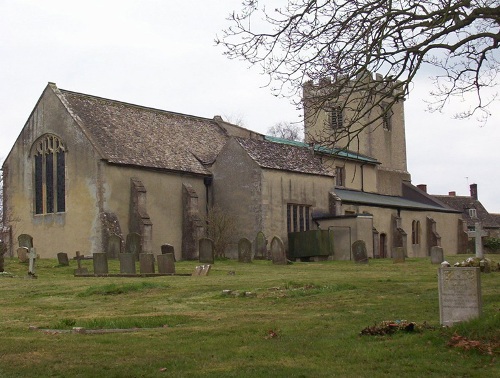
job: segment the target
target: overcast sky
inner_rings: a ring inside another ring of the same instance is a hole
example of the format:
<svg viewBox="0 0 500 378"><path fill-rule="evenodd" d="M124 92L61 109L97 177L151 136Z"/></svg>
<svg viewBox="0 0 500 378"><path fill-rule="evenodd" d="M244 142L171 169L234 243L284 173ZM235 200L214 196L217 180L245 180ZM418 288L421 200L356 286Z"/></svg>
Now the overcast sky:
<svg viewBox="0 0 500 378"><path fill-rule="evenodd" d="M0 0L0 162L6 157L47 83L54 82L60 88L161 109L211 118L216 114L232 121L242 121L245 127L263 133L276 122L299 120L300 113L288 100L274 97L266 86L267 80L258 67L251 67L245 62L224 58L222 49L214 45L214 39L227 24L226 16L240 6L241 0L192 0L188 1L116 0L57 1L53 0ZM500 213L500 172L500 106L498 102L490 109L494 114L482 128L476 120L457 121L452 118L453 111L465 107L468 103L456 104L445 114L427 113L424 101L430 89L430 84L424 73L414 84L414 89L405 104L407 157L413 184L427 184L429 194L442 194L455 190L458 195L469 195L469 184L477 182L480 201L491 212Z"/></svg>

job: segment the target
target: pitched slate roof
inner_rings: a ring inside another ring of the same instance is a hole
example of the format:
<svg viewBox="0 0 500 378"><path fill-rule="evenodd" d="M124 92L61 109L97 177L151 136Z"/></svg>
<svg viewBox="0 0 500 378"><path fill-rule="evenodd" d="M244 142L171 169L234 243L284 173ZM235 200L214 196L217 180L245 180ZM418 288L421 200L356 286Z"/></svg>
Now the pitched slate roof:
<svg viewBox="0 0 500 378"><path fill-rule="evenodd" d="M225 131L215 120L145 107L79 93L58 89L54 86L55 92L71 113L75 117L96 147L101 153L103 158L112 163L203 174L210 174L204 164L213 162L217 154L229 138Z"/></svg>
<svg viewBox="0 0 500 378"><path fill-rule="evenodd" d="M462 212L468 227L474 227L475 223L475 219L470 217L468 209L476 209L476 213L478 218L482 223L482 228L500 228L500 224L495 217L489 214L480 201L473 198L469 196L460 196L438 195L433 195L433 197L444 203L448 206L452 208Z"/></svg>
<svg viewBox="0 0 500 378"><path fill-rule="evenodd" d="M334 176L322 167L321 158L309 148L288 144L276 143L264 140L238 138L234 138L255 162L263 168L282 170L293 172L312 174L327 176Z"/></svg>

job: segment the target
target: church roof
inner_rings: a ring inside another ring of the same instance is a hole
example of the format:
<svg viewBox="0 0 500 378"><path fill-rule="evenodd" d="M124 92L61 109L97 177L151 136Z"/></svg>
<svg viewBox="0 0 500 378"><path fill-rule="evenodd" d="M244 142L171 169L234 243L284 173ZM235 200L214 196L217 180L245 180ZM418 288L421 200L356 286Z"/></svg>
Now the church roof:
<svg viewBox="0 0 500 378"><path fill-rule="evenodd" d="M145 107L79 93L58 89L54 85L55 91L73 116L85 131L91 141L101 153L103 158L112 163L138 166L150 168L189 172L199 174L210 174L204 165L211 163L215 160L217 154L226 142L228 137L227 133L215 120Z"/></svg>
<svg viewBox="0 0 500 378"><path fill-rule="evenodd" d="M335 176L324 169L320 158L312 149L308 147L289 144L277 143L265 140L250 139L242 138L235 138L236 140L254 161L263 168L289 171L293 172L329 176Z"/></svg>

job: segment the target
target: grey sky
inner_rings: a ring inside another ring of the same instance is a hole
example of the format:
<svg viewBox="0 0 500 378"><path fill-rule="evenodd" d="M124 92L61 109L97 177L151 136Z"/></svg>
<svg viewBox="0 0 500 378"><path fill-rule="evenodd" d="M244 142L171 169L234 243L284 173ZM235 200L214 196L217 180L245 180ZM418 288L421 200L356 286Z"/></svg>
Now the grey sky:
<svg viewBox="0 0 500 378"><path fill-rule="evenodd" d="M222 55L222 49L214 45L215 36L227 23L226 16L240 6L241 0L202 1L102 0L71 1L47 0L0 0L0 162L5 158L47 83L54 82L61 88L156 108L206 117L220 115L233 121L241 119L245 127L261 132L280 121L299 121L300 113L288 100L274 97L266 86L267 78L261 75L259 67L250 67L243 61L229 60ZM477 183L480 199L490 212L500 213L500 179L498 167L500 159L500 108L497 103L491 108L493 115L483 128L475 120L457 121L452 119L452 113L468 103L453 103L446 114L426 113L424 100L430 89L430 83L423 74L415 83L415 88L406 102L406 133L409 169L413 184L426 183L431 194L445 194L453 190L459 195L469 195L468 184Z"/></svg>

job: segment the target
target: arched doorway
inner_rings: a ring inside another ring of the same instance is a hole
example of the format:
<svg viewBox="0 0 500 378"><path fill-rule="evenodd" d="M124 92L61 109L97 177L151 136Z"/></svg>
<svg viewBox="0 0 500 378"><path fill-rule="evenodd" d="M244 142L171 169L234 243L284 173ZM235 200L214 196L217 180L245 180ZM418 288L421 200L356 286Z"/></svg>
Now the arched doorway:
<svg viewBox="0 0 500 378"><path fill-rule="evenodd" d="M387 251L386 240L387 238L385 233L381 233L380 235L379 242L379 254L380 258L386 258L387 256Z"/></svg>

